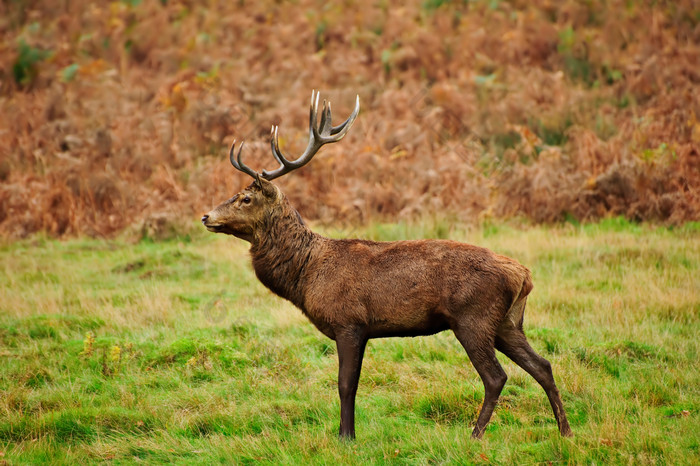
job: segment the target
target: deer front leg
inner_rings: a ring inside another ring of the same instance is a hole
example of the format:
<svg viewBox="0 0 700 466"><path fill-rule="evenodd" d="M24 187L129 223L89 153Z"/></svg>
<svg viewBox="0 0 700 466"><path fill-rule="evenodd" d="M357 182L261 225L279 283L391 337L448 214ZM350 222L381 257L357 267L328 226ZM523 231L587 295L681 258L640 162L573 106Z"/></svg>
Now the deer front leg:
<svg viewBox="0 0 700 466"><path fill-rule="evenodd" d="M339 436L345 439L355 439L354 411L355 397L357 391L363 357L367 339L358 329L353 329L336 333L336 340L339 362L338 385L341 408L341 416Z"/></svg>

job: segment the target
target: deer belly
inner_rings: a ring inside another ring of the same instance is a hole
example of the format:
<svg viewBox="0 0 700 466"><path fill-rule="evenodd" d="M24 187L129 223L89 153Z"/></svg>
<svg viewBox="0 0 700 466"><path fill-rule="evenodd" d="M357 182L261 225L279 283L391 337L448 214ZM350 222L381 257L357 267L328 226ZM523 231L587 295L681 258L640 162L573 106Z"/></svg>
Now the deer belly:
<svg viewBox="0 0 700 466"><path fill-rule="evenodd" d="M368 331L370 338L418 336L431 335L449 329L450 327L446 319L437 313L427 312L417 312L401 312L385 317L376 316L369 322Z"/></svg>

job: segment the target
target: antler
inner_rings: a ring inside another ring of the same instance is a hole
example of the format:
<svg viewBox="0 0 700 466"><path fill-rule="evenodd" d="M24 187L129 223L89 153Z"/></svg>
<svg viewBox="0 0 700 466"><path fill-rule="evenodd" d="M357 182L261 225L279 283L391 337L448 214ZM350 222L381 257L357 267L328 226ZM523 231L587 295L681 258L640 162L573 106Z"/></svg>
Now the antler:
<svg viewBox="0 0 700 466"><path fill-rule="evenodd" d="M235 139L230 150L230 160L233 166L238 170L245 173L254 178L261 176L269 181L299 168L308 163L324 144L336 142L342 139L355 121L360 109L359 94L356 98L355 108L348 119L338 126L332 126L331 119L331 104L324 99L320 123L317 128L318 104L320 93L312 90L309 122L309 142L307 147L300 157L293 161L289 160L280 152L278 138L278 127L273 125L271 131L271 138L270 143L273 156L281 164L278 168L271 171L263 170L260 175L242 162L241 155L243 144L242 142L236 157L234 155Z"/></svg>

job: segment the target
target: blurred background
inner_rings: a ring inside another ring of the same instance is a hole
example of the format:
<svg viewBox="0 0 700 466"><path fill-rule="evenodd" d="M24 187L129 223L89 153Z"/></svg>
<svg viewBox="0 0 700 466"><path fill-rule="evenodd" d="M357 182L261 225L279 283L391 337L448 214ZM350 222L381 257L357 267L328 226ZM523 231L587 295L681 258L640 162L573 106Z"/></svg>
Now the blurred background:
<svg viewBox="0 0 700 466"><path fill-rule="evenodd" d="M202 214L249 183L251 179L231 168L227 151L233 139L245 139L244 161L257 171L277 166L269 150L270 125L280 125L281 150L295 158L308 141L308 106L312 88L332 102L335 125L349 116L357 94L361 101L360 116L344 141L324 147L310 165L277 181L305 218L324 224L361 224L373 221L409 221L437 215L468 224L516 216L532 222L583 222L611 216L673 225L700 218L700 7L696 1L425 0L405 3L379 0L317 1L171 1L3 0L0 4L0 235L17 239L39 231L58 237L80 235L108 237L128 231L159 235L191 228Z"/></svg>

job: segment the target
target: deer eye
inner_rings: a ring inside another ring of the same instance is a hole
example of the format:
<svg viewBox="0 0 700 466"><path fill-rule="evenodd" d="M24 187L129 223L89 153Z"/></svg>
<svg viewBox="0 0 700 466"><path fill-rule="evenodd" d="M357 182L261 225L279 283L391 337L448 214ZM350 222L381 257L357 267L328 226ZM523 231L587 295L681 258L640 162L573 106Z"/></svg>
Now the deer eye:
<svg viewBox="0 0 700 466"><path fill-rule="evenodd" d="M251 200L250 197L246 196L242 201L243 203L248 204L252 201Z"/></svg>

